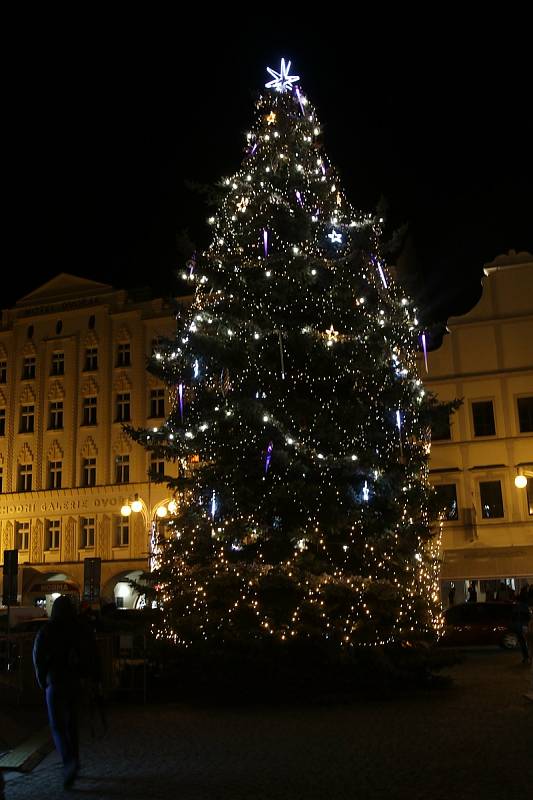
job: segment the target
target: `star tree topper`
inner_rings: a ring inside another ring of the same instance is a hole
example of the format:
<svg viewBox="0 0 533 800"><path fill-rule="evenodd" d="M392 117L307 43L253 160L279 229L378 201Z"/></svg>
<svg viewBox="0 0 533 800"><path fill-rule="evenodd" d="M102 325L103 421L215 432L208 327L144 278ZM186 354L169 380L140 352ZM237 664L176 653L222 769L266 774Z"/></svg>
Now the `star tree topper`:
<svg viewBox="0 0 533 800"><path fill-rule="evenodd" d="M299 80L299 76L293 76L289 75L291 64L290 60L286 63L283 57L281 61L280 71L278 72L267 66L267 71L274 79L265 84L266 88L272 88L279 92L283 92L292 88L292 84Z"/></svg>

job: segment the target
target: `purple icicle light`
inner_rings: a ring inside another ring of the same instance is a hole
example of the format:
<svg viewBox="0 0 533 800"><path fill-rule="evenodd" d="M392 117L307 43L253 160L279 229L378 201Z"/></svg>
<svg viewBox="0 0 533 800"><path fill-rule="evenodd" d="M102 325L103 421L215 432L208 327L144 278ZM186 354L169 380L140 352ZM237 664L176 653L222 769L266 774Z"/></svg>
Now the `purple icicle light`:
<svg viewBox="0 0 533 800"><path fill-rule="evenodd" d="M295 190L295 194L298 202L301 207L303 207L303 203L301 195L302 194L298 191L300 190Z"/></svg>
<svg viewBox="0 0 533 800"><path fill-rule="evenodd" d="M265 258L268 257L268 233L267 229L263 229L263 238L264 250Z"/></svg>
<svg viewBox="0 0 533 800"><path fill-rule="evenodd" d="M265 474L267 474L270 464L273 447L273 443L271 440L268 444L266 453L265 464Z"/></svg>
<svg viewBox="0 0 533 800"><path fill-rule="evenodd" d="M183 385L181 382L178 387L178 391L180 408L181 421L183 422Z"/></svg>
<svg viewBox="0 0 533 800"><path fill-rule="evenodd" d="M426 335L424 331L421 335L421 339L424 356L425 365L426 373L428 373L428 365L427 350Z"/></svg>
<svg viewBox="0 0 533 800"><path fill-rule="evenodd" d="M251 156L253 156L258 146L258 142L255 142L251 148L250 153Z"/></svg>
<svg viewBox="0 0 533 800"><path fill-rule="evenodd" d="M380 277L385 288L389 288L388 287L384 272L381 265L380 261L378 259L377 263L378 271L380 275Z"/></svg>

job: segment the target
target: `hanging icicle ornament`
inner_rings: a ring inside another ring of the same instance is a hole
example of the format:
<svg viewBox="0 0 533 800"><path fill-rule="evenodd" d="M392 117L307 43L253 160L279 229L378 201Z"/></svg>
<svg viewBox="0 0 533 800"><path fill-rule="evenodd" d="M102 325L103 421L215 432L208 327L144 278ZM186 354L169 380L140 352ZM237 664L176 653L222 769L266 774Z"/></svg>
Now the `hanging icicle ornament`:
<svg viewBox="0 0 533 800"><path fill-rule="evenodd" d="M283 346L282 339L282 335L280 330L278 330L279 345L280 353L281 376L283 381L285 378L284 361Z"/></svg>
<svg viewBox="0 0 533 800"><path fill-rule="evenodd" d="M273 443L271 440L268 444L266 453L265 462L265 476L268 472L270 465L273 447Z"/></svg>
<svg viewBox="0 0 533 800"><path fill-rule="evenodd" d="M362 492L363 494L363 500L368 503L369 497L369 489L367 481L365 479L365 481Z"/></svg>
<svg viewBox="0 0 533 800"><path fill-rule="evenodd" d="M268 256L268 233L267 229L263 229L263 237L264 253L266 259Z"/></svg>
<svg viewBox="0 0 533 800"><path fill-rule="evenodd" d="M382 265L378 258L377 262L377 268L384 287L384 288L388 289L388 286L382 266Z"/></svg>
<svg viewBox="0 0 533 800"><path fill-rule="evenodd" d="M295 190L295 194L298 202L301 207L303 207L303 203L300 191L299 190Z"/></svg>
<svg viewBox="0 0 533 800"><path fill-rule="evenodd" d="M422 332L421 336L421 340L424 356L424 358L426 373L428 373L428 363L427 350L426 333Z"/></svg>
<svg viewBox="0 0 533 800"><path fill-rule="evenodd" d="M296 84L295 88L295 92L299 103L299 105L303 116L305 113L303 99L298 86Z"/></svg>
<svg viewBox="0 0 533 800"><path fill-rule="evenodd" d="M212 520L214 520L216 509L217 504L216 503L216 495L215 490L213 490L211 500L211 516Z"/></svg>
<svg viewBox="0 0 533 800"><path fill-rule="evenodd" d="M181 422L183 423L184 418L183 401L183 385L181 382L178 387L179 404L180 408L180 412Z"/></svg>
<svg viewBox="0 0 533 800"><path fill-rule="evenodd" d="M399 434L399 443L400 455L400 459L403 460L403 454L402 435L401 431L402 425L401 413L399 409L396 412L396 422Z"/></svg>
<svg viewBox="0 0 533 800"><path fill-rule="evenodd" d="M189 279L192 279L196 265L196 253L193 253L193 254L186 264L186 267L189 271Z"/></svg>
<svg viewBox="0 0 533 800"><path fill-rule="evenodd" d="M195 359L193 366L193 370L194 378L198 378L199 376L199 363L198 359Z"/></svg>

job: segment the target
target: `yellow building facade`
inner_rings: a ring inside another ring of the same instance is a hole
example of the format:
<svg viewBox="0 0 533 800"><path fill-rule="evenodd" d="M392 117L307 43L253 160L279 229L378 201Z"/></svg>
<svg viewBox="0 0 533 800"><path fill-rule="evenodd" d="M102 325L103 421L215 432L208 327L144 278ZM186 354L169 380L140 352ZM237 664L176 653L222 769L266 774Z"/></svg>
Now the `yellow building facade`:
<svg viewBox="0 0 533 800"><path fill-rule="evenodd" d="M468 585L474 581L478 600L493 598L502 580L517 590L526 583L533 583L533 255L512 252L485 266L481 299L468 313L448 320L448 333L439 349L428 353L428 374L422 362L420 368L426 387L444 401L460 398L464 403L452 417L447 438L433 439L430 462L430 478L437 491L444 518L442 549L442 595L446 605L450 588L455 587L455 603L464 600ZM523 476L518 482L526 485L519 489L514 482L518 475Z"/></svg>
<svg viewBox="0 0 533 800"><path fill-rule="evenodd" d="M60 591L83 592L85 558L101 558L101 599L116 602L119 607L135 607L138 597L127 582L148 568L151 535L160 510L172 499L165 485L151 482L148 477L149 468L171 476L174 466L150 460L150 455L122 431L124 421L138 427L161 426L170 408L165 385L146 372L146 361L160 337L174 337L176 325L176 306L160 299L141 299L126 291L63 273L19 300L13 308L2 312L0 328L0 560L5 550L17 549L19 565L19 602L24 604L47 603ZM124 518L120 509L138 495L141 511Z"/></svg>

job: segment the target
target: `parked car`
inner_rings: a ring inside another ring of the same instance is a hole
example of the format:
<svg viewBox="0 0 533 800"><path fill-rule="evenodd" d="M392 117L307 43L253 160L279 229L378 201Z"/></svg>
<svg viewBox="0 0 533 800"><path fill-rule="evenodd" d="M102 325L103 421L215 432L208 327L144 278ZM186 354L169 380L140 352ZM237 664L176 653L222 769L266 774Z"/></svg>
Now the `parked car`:
<svg viewBox="0 0 533 800"><path fill-rule="evenodd" d="M450 607L445 612L445 627L440 642L441 646L479 646L488 645L499 646L506 649L514 649L518 647L517 633L512 630L512 620L517 608L516 602L487 602L465 603Z"/></svg>

